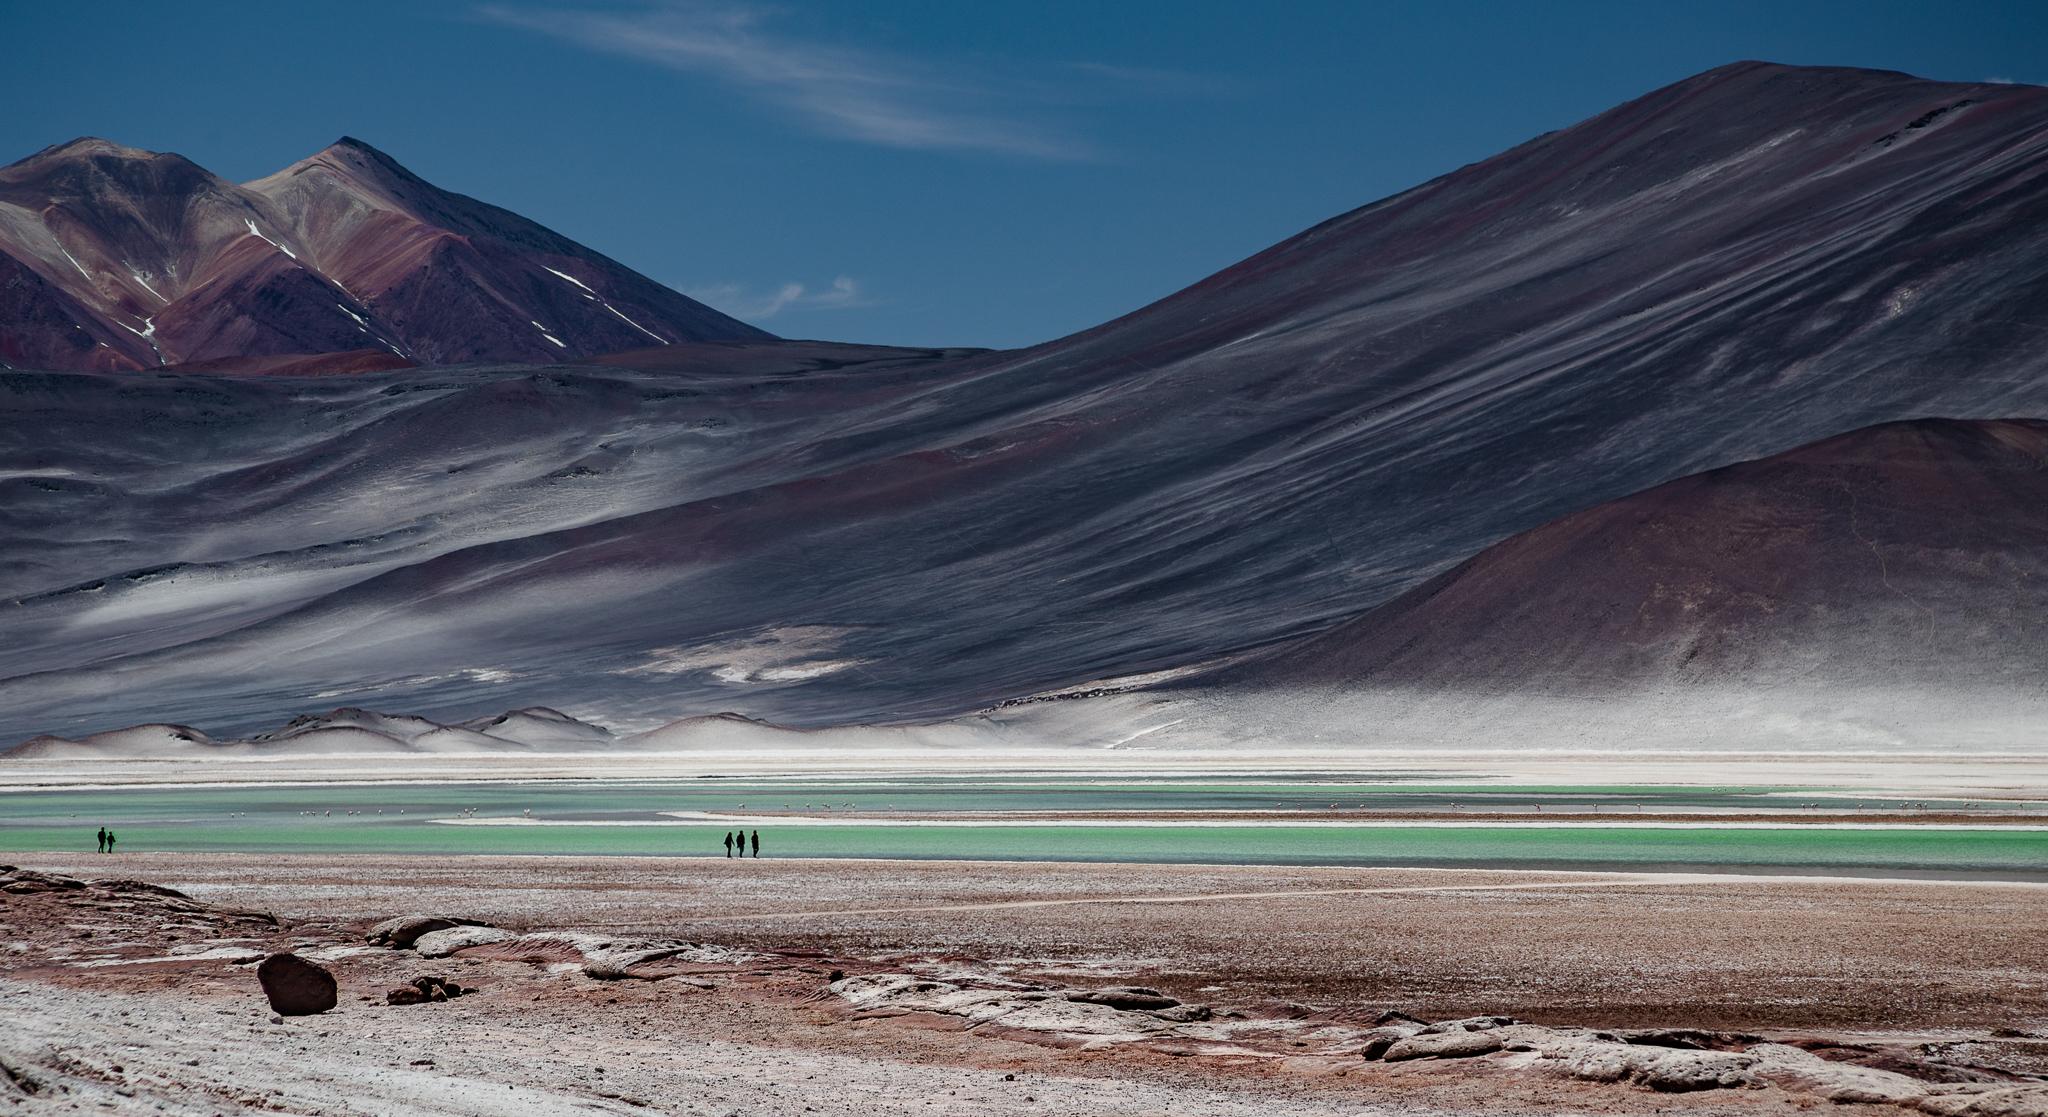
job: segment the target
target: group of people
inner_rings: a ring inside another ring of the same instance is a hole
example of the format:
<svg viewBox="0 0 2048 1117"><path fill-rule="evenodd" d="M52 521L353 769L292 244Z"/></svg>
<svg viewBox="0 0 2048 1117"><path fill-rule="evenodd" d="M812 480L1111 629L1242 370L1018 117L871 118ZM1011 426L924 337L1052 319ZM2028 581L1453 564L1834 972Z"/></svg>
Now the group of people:
<svg viewBox="0 0 2048 1117"><path fill-rule="evenodd" d="M116 840L114 832L102 826L98 832L98 851L102 853L109 853L113 852Z"/></svg>
<svg viewBox="0 0 2048 1117"><path fill-rule="evenodd" d="M749 838L748 833L744 830L736 832L727 832L724 841L727 858L733 857L736 849L739 857L746 857ZM760 852L761 842L759 833L756 829L751 836L753 856L758 858Z"/></svg>

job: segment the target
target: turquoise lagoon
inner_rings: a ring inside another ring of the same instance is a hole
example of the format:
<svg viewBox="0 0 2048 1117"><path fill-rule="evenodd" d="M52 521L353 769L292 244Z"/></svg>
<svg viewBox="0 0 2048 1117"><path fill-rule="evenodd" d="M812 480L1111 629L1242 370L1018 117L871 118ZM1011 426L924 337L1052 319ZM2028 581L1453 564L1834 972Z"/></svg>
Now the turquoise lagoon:
<svg viewBox="0 0 2048 1117"><path fill-rule="evenodd" d="M99 825L116 830L122 851L721 856L730 821L691 814L744 816L770 857L824 857L1414 866L1630 868L1985 876L2048 880L2048 828L1893 826L1847 828L1798 825L1801 804L1823 802L1831 814L1900 804L1876 797L1827 797L1813 789L1753 787L1515 787L1409 782L1362 783L1307 776L1256 780L1003 778L585 781L23 790L0 794L0 849L26 852L91 851ZM1474 812L1540 807L1548 811L1612 815L1615 825L1403 823L1403 811ZM1771 810L1760 825L1732 827L1631 824L1629 815ZM1091 814L1131 811L1183 812L1138 825ZM1311 823L1291 813L1330 810L1370 825ZM973 822L921 819L919 815L976 812ZM889 820L841 818L855 812L889 811ZM1967 810L1970 804L1932 801L1929 810ZM1225 824L1214 813L1253 818ZM759 818L788 811L795 819Z"/></svg>

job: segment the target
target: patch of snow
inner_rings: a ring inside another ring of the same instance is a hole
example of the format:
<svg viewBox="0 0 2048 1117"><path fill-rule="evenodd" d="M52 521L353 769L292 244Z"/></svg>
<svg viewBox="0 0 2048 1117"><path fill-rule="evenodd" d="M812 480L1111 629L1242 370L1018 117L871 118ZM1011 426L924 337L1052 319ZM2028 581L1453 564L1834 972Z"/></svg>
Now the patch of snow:
<svg viewBox="0 0 2048 1117"><path fill-rule="evenodd" d="M505 683L524 677L521 673L498 667L468 667L441 674L408 676L383 682L369 683L316 692L312 697L320 699L369 694L419 687L454 680L493 684Z"/></svg>
<svg viewBox="0 0 2048 1117"><path fill-rule="evenodd" d="M587 292L592 292L594 298L594 291L576 278L558 270L543 265L544 269Z"/></svg>
<svg viewBox="0 0 2048 1117"><path fill-rule="evenodd" d="M694 646L671 646L650 649L646 662L617 670L616 674L663 676L705 671L724 682L737 683L807 679L859 666L866 660L833 655L842 639L854 630L835 626L811 625L771 628L742 638Z"/></svg>
<svg viewBox="0 0 2048 1117"><path fill-rule="evenodd" d="M619 311L595 293L593 289L576 278L558 270L542 265L544 269L579 288L586 293L585 297L599 302L604 308L642 333L665 345L669 345L673 343L641 325Z"/></svg>
<svg viewBox="0 0 2048 1117"><path fill-rule="evenodd" d="M566 345L557 338L548 332L546 328L536 321L530 320L530 323L536 327L541 333L544 338L555 345L560 348L566 349Z"/></svg>
<svg viewBox="0 0 2048 1117"><path fill-rule="evenodd" d="M116 323L150 343L157 356L160 365L165 363L160 349L153 338L155 329L152 316L143 319L144 329L138 330L123 323Z"/></svg>
<svg viewBox="0 0 2048 1117"><path fill-rule="evenodd" d="M614 315L625 321L644 334L653 338L664 345L672 344L668 340L663 338L642 326L620 312L609 304L600 300L601 304Z"/></svg>
<svg viewBox="0 0 2048 1117"><path fill-rule="evenodd" d="M289 247L263 234L252 219L244 219L250 233L270 244L289 257L296 260L297 256Z"/></svg>
<svg viewBox="0 0 2048 1117"><path fill-rule="evenodd" d="M79 273L90 281L92 281L92 277L74 257L59 242L58 246L60 251Z"/></svg>
<svg viewBox="0 0 2048 1117"><path fill-rule="evenodd" d="M394 343L369 329L370 323L367 319L351 310L343 304L335 303L336 307L355 321L358 325L358 331L372 337L395 354L404 358L410 359L409 355L403 351Z"/></svg>
<svg viewBox="0 0 2048 1117"><path fill-rule="evenodd" d="M170 301L153 287L144 276L131 266L131 276L147 290L161 301L166 303Z"/></svg>
<svg viewBox="0 0 2048 1117"><path fill-rule="evenodd" d="M1116 748L1129 743L1138 739L1182 723L1185 719L1176 719L1171 721L1138 730L1108 744L1106 748Z"/></svg>

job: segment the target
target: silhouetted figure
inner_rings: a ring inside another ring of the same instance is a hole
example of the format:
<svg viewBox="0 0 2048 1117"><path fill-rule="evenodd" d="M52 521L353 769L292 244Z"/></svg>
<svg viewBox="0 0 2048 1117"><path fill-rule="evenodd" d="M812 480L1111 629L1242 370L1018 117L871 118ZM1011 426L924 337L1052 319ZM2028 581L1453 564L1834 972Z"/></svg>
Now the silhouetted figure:
<svg viewBox="0 0 2048 1117"><path fill-rule="evenodd" d="M726 856L730 859L733 855L734 837L732 833L728 832L725 837L724 842L726 849ZM742 856L744 856L744 851L742 848Z"/></svg>
<svg viewBox="0 0 2048 1117"><path fill-rule="evenodd" d="M753 856L757 859L759 855L761 842L758 830L753 830L751 839L752 843Z"/></svg>
<svg viewBox="0 0 2048 1117"><path fill-rule="evenodd" d="M107 851L108 833L105 827L101 827L97 834L98 850L101 854Z"/></svg>
<svg viewBox="0 0 2048 1117"><path fill-rule="evenodd" d="M106 833L106 852L113 853L116 841L116 834L109 829Z"/></svg>

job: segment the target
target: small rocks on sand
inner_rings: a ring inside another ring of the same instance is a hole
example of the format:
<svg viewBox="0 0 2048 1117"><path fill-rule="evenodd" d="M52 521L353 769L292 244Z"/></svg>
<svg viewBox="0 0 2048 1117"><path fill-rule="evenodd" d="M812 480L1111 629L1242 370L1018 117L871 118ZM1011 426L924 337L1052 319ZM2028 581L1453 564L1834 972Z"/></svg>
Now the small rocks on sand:
<svg viewBox="0 0 2048 1117"><path fill-rule="evenodd" d="M289 952L268 956L257 967L258 980L273 1010L281 1016L297 1016L317 1014L333 1008L337 1002L337 984L331 973L317 964Z"/></svg>
<svg viewBox="0 0 2048 1117"><path fill-rule="evenodd" d="M407 1005L444 1001L478 991L473 987L467 987L437 976L424 976L413 979L410 984L392 988L386 994L386 1003L390 1005Z"/></svg>

